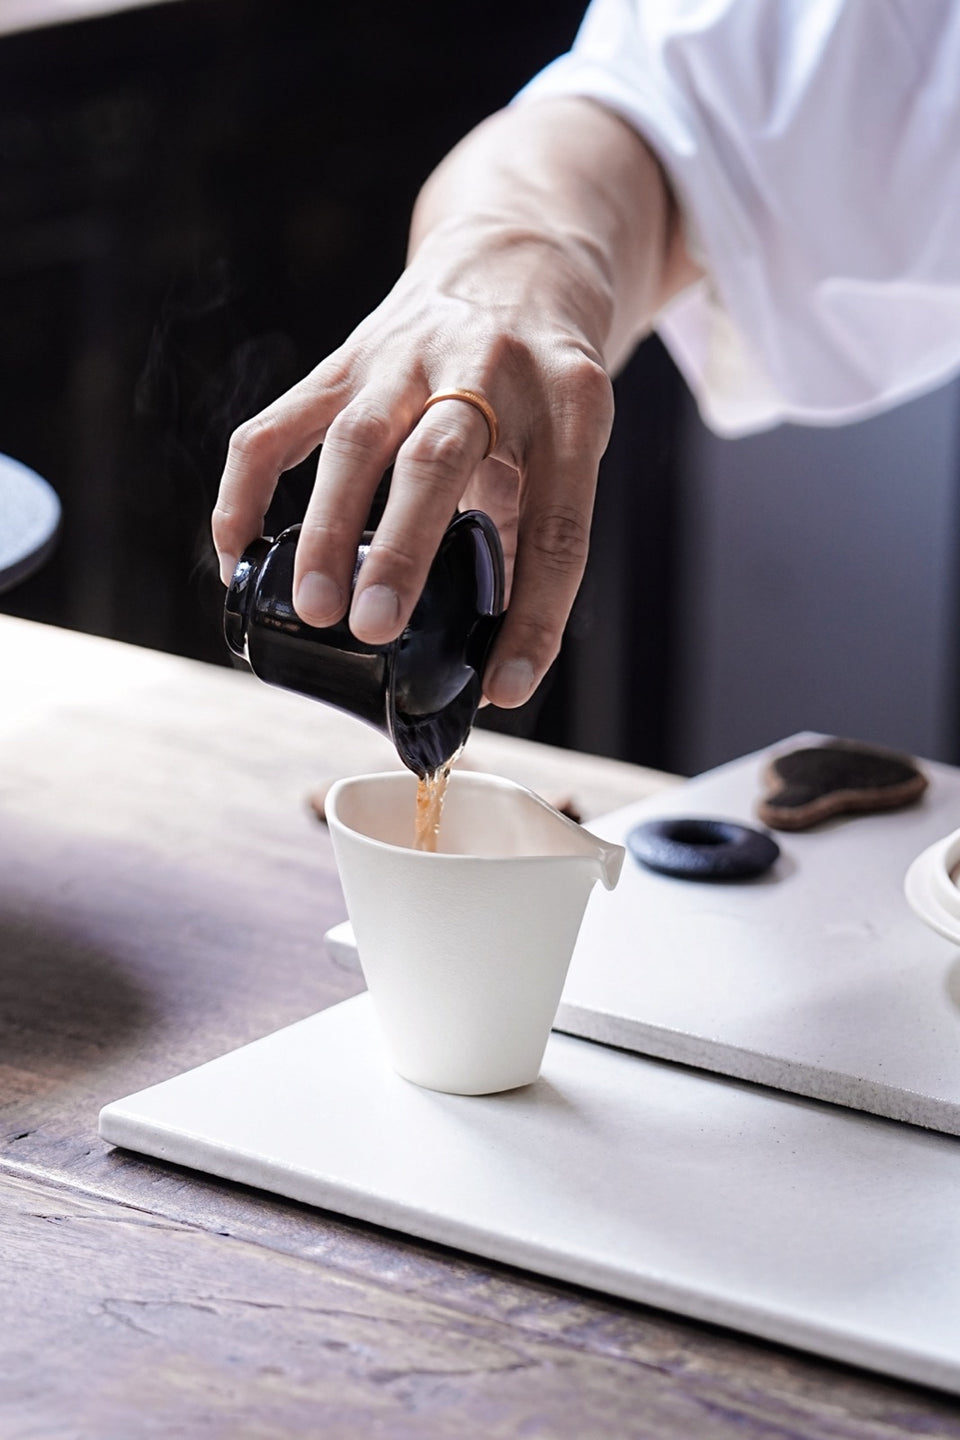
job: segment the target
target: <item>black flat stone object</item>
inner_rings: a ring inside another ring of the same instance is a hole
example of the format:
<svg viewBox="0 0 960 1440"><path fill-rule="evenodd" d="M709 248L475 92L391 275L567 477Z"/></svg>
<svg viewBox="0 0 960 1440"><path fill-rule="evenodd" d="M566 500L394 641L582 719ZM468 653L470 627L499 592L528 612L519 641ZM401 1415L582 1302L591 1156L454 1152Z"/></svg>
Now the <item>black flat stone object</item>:
<svg viewBox="0 0 960 1440"><path fill-rule="evenodd" d="M728 820L703 817L670 817L637 824L627 835L627 846L633 858L647 869L676 878L716 881L734 881L755 878L769 870L781 853L778 844L765 832Z"/></svg>
<svg viewBox="0 0 960 1440"><path fill-rule="evenodd" d="M762 823L779 830L804 830L839 814L883 811L914 803L927 787L928 781L911 756L850 740L834 739L816 745L801 747L773 758L764 776L766 792L757 809Z"/></svg>

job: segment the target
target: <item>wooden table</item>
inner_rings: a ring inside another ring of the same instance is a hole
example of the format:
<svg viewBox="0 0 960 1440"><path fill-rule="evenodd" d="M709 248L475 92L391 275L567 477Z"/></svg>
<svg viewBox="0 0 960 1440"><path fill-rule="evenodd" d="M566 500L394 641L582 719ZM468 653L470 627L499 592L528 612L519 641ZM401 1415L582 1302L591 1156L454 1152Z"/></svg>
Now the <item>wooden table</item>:
<svg viewBox="0 0 960 1440"><path fill-rule="evenodd" d="M0 617L0 1219L3 1261L0 1270L0 1437L4 1440L129 1440L133 1437L387 1437L405 1440L476 1437L822 1437L960 1436L960 1405L941 1397L633 1305L624 1304L107 1148L96 1135L100 1105L215 1056L356 992L360 982L325 956L320 937L345 914L327 835L310 810L309 794L338 774L398 764L386 740L322 706L268 689L244 674ZM574 799L587 819L672 782L656 773L477 731L469 743L470 762Z"/></svg>

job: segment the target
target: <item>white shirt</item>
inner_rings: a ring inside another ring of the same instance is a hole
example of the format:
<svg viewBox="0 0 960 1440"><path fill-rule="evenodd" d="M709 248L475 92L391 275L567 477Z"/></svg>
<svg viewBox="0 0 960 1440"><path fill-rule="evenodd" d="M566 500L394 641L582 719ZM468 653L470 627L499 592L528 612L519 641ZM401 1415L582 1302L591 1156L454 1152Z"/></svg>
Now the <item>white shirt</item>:
<svg viewBox="0 0 960 1440"><path fill-rule="evenodd" d="M742 434L786 420L827 425L865 417L936 386L960 370L960 0L593 0L572 49L534 79L517 100L560 94L587 95L617 112L644 136L670 176L685 221L690 249L708 274L658 315L656 326L695 394L705 421L721 434Z"/></svg>

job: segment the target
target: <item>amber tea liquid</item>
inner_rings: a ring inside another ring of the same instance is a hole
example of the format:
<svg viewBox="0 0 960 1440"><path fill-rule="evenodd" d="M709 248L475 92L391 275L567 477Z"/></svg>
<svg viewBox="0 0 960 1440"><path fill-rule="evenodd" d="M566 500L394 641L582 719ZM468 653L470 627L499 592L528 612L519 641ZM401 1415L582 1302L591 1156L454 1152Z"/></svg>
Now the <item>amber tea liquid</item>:
<svg viewBox="0 0 960 1440"><path fill-rule="evenodd" d="M419 778L417 787L414 849L431 853L436 853L438 835L444 799L450 774L450 764Z"/></svg>

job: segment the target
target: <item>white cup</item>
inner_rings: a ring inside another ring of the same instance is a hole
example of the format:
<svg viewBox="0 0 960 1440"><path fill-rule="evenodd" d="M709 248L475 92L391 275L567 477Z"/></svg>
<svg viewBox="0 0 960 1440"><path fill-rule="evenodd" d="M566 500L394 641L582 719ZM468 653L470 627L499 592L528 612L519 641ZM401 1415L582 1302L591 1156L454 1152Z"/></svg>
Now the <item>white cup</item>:
<svg viewBox="0 0 960 1440"><path fill-rule="evenodd" d="M391 1064L405 1078L427 1088L458 1094L485 1094L528 1084L537 1078L589 893L597 879L612 890L623 866L624 848L598 839L525 788L495 776L454 770L447 791L435 854L413 849L417 778L406 771L354 777L336 782L326 797L326 815L360 961Z"/></svg>

